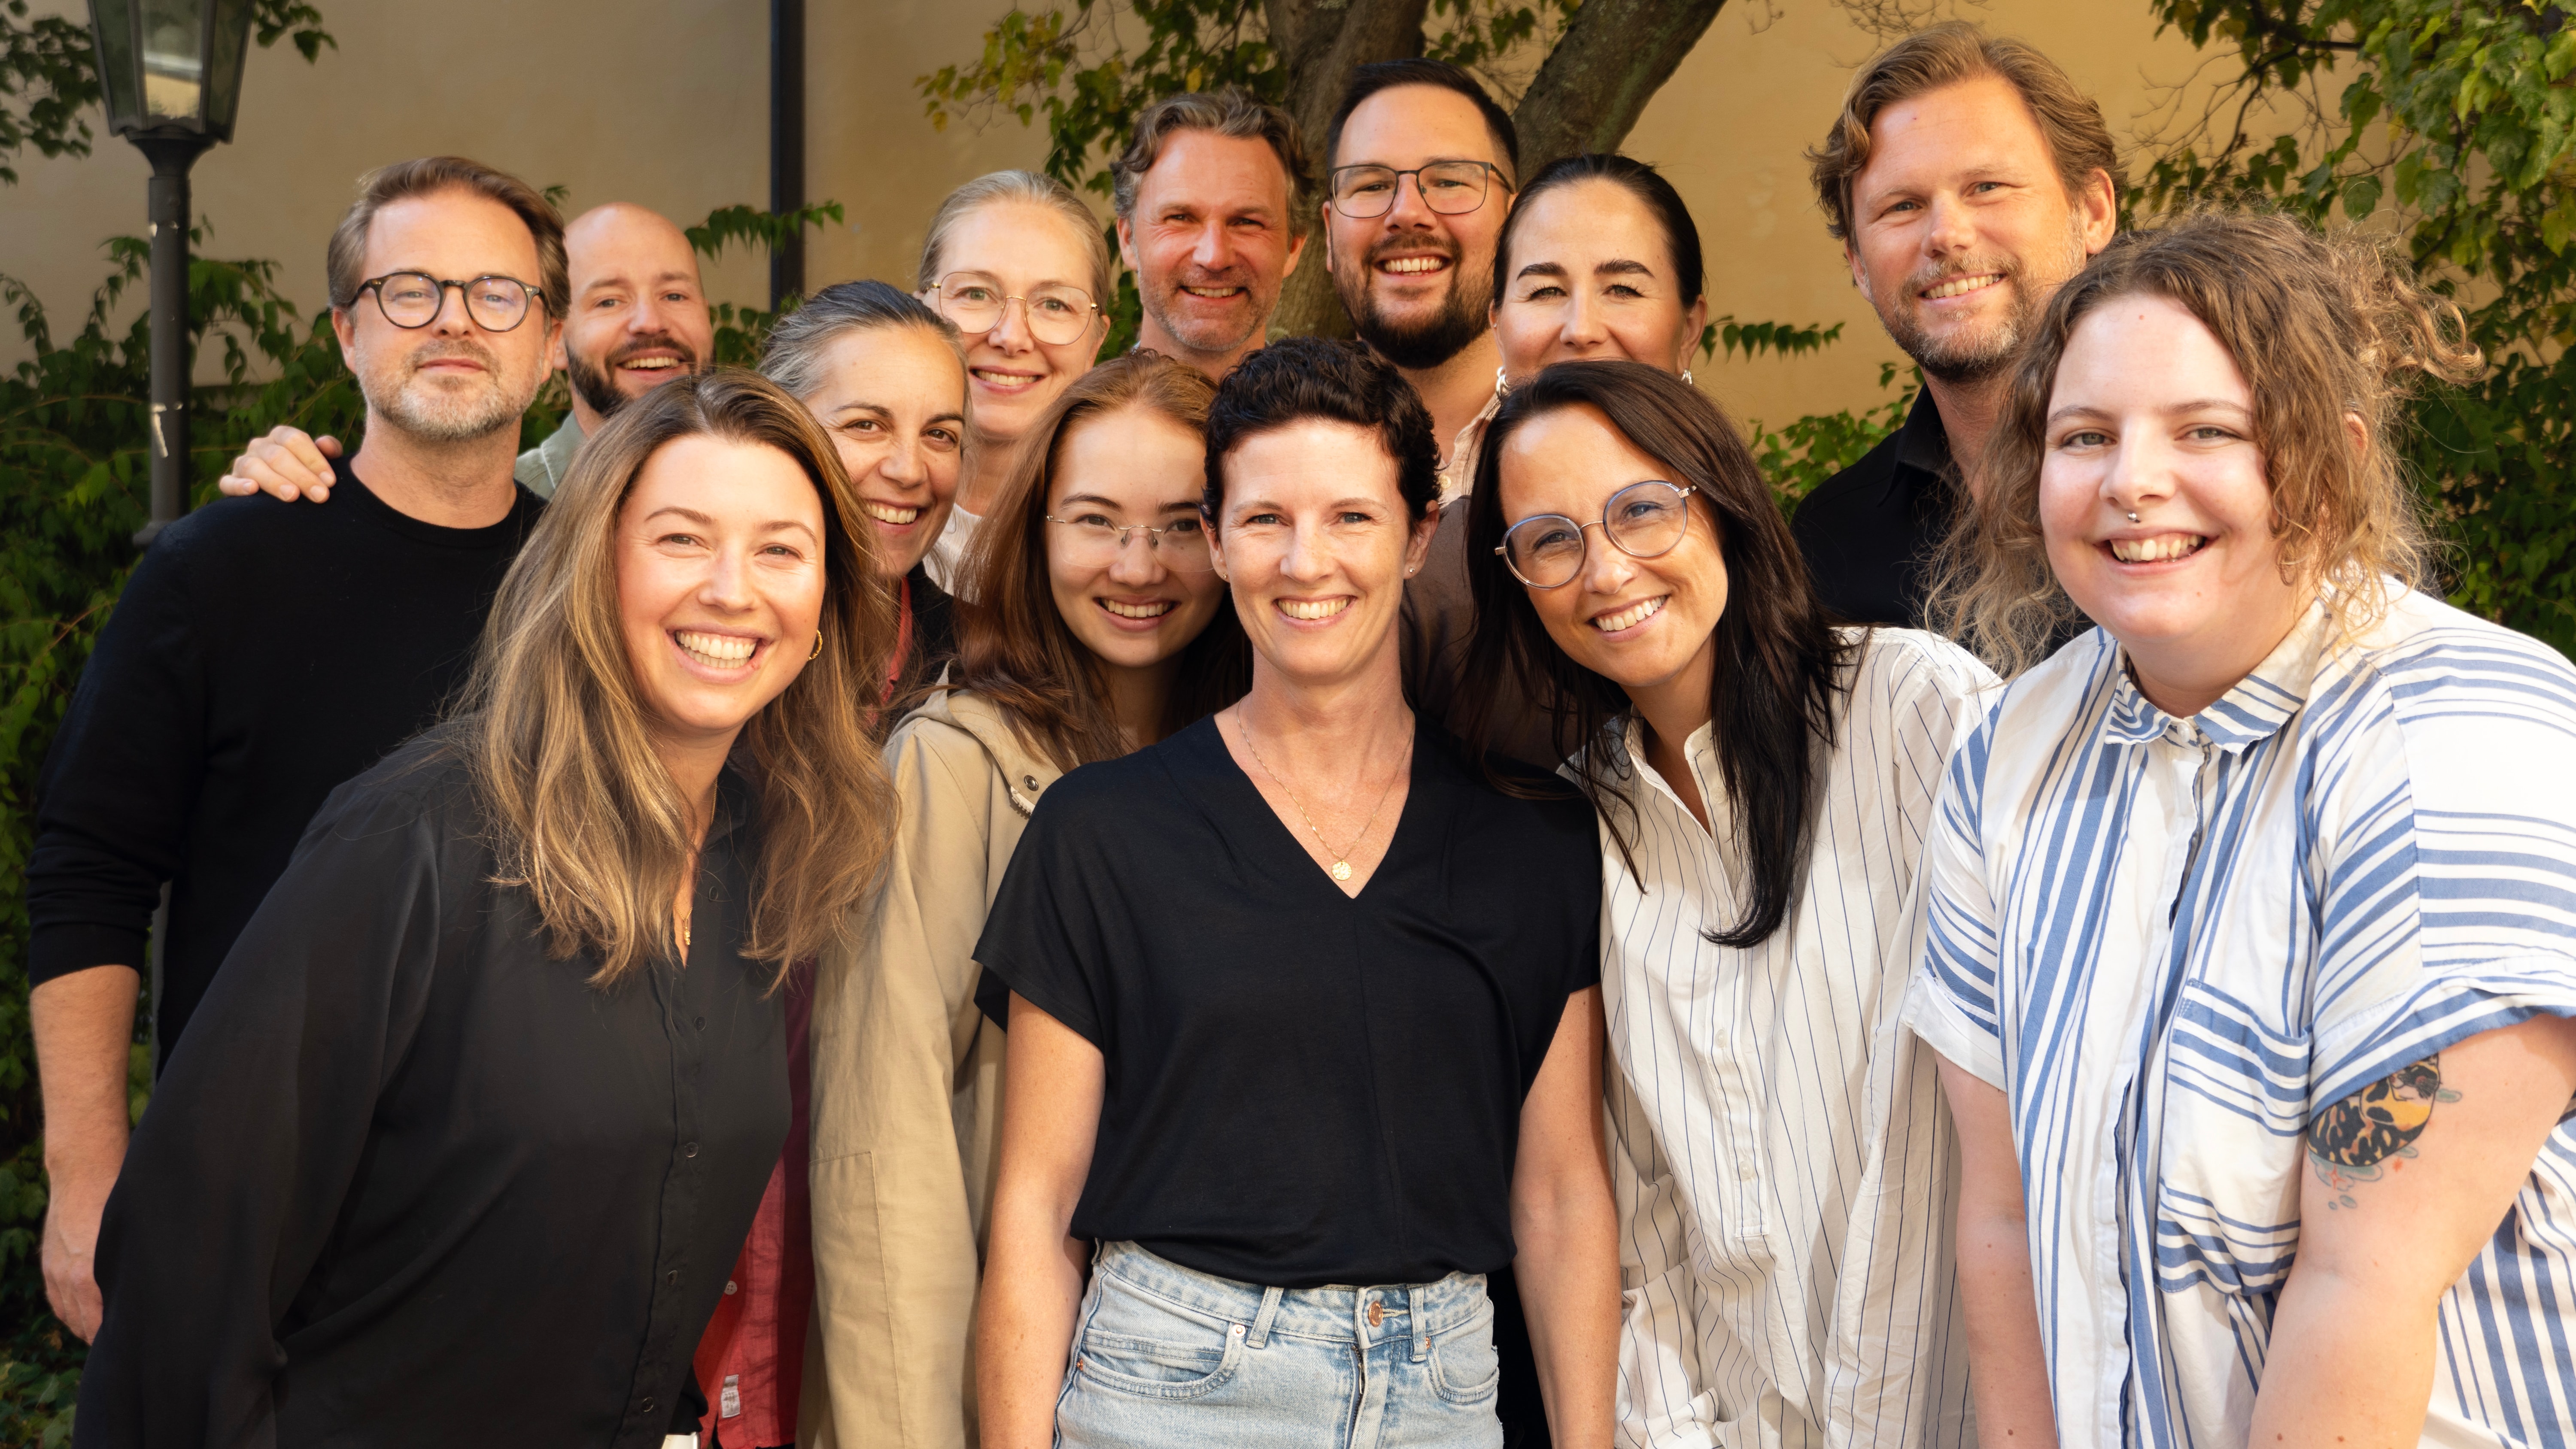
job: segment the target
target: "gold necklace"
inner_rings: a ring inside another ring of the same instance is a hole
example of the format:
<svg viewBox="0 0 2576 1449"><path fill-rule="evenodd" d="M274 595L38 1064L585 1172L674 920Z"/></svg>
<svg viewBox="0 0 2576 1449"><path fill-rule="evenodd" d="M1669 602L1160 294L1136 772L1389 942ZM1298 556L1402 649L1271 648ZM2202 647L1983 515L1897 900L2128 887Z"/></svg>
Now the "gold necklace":
<svg viewBox="0 0 2576 1449"><path fill-rule="evenodd" d="M1335 851L1291 787L1265 761L1253 740L1246 720L1238 711L1237 728L1249 751L1265 773L1286 793L1312 833L1328 854L1334 857L1328 871L1337 882L1347 882L1354 872L1347 857L1367 836L1391 791L1394 780L1406 772L1403 766L1391 774L1387 784L1361 831L1344 850ZM1410 747L1408 742L1407 765Z"/></svg>

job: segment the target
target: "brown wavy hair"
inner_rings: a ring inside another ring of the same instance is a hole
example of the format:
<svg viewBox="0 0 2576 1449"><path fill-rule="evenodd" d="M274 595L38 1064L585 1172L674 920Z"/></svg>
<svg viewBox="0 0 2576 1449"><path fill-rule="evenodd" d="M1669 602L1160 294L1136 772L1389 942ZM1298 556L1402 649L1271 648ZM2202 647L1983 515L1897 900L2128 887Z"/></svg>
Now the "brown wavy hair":
<svg viewBox="0 0 2576 1449"><path fill-rule="evenodd" d="M962 586L957 596L959 657L951 686L972 690L999 705L1028 744L1063 769L1128 753L1094 654L1074 636L1053 599L1047 563L1047 507L1064 437L1087 422L1130 408L1148 410L1203 435L1215 389L1199 371L1148 351L1104 361L1072 383L1023 442L1018 462L961 563ZM1183 649L1159 732L1168 735L1241 697L1250 682L1249 644L1227 595L1198 637Z"/></svg>
<svg viewBox="0 0 2576 1449"><path fill-rule="evenodd" d="M2389 578L2409 589L2424 581L2433 560L2420 498L2394 449L2408 396L2425 378L2466 382L2483 363L2457 306L2418 285L2392 243L2349 232L2329 236L2277 211L2212 208L2187 213L2160 228L2123 234L2057 293L2017 367L1983 463L1983 496L1954 519L1929 604L1931 618L2009 677L2040 661L2054 632L2082 620L2049 566L2037 502L2049 403L2067 342L2085 317L2118 297L2164 297L2191 312L2230 354L2253 394L2255 440L2272 493L2273 523L2293 582L2320 589L2344 639L2369 628L2387 609ZM2347 421L2357 419L2368 442L2356 448Z"/></svg>
<svg viewBox="0 0 2576 1449"><path fill-rule="evenodd" d="M1726 602L1715 629L1718 662L1712 680L1713 743L1732 810L1729 848L1739 854L1752 884L1743 915L1731 926L1705 934L1721 947L1755 946L1777 930L1794 902L1813 838L1823 783L1821 765L1859 635L1841 635L1832 626L1769 486L1734 425L1707 396L1668 372L1625 360L1554 363L1508 393L1485 435L1468 504L1466 552L1475 617L1461 676L1482 685L1466 692L1459 733L1478 752L1492 751L1505 734L1505 699L1526 699L1548 713L1556 752L1579 757L1576 771L1633 874L1634 776L1622 750L1604 749L1607 728L1634 711L1625 689L1565 655L1538 617L1528 593L1498 554L1505 530L1499 471L1508 440L1531 419L1570 407L1596 408L1624 439L1663 466L1668 482L1697 489L1688 505L1714 532L1727 575Z"/></svg>
<svg viewBox="0 0 2576 1449"><path fill-rule="evenodd" d="M825 594L820 655L742 728L733 761L751 780L760 847L753 867L746 955L778 966L815 955L873 883L890 844L896 801L872 731L896 632L893 586L875 576L872 535L828 436L787 391L751 372L727 369L669 383L623 408L585 444L497 594L453 733L497 837L497 884L527 890L539 911L550 955L596 954L593 985L610 985L649 958L669 953L669 912L694 855L690 810L655 751L620 627L614 540L621 509L646 461L668 442L700 435L775 448L799 464L823 501Z"/></svg>
<svg viewBox="0 0 2576 1449"><path fill-rule="evenodd" d="M2047 144L2068 197L2079 197L2096 169L2110 177L2115 201L2126 182L2115 144L2097 103L2060 65L2035 47L2015 38L1989 36L1971 22L1951 20L1923 28L1889 45L1852 76L1842 107L1824 141L1804 154L1830 236L1849 244L1852 230L1850 186L1872 156L1874 121L1887 107L1960 82L1989 77L2003 80L2019 93Z"/></svg>

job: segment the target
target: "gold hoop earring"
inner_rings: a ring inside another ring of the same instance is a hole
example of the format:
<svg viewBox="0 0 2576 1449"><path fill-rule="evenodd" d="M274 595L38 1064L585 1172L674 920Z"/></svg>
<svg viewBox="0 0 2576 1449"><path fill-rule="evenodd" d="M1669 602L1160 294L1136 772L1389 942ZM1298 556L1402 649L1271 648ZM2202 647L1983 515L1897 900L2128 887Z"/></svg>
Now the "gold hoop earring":
<svg viewBox="0 0 2576 1449"><path fill-rule="evenodd" d="M822 650L823 639L819 626L811 650L808 657L810 661L818 658Z"/></svg>

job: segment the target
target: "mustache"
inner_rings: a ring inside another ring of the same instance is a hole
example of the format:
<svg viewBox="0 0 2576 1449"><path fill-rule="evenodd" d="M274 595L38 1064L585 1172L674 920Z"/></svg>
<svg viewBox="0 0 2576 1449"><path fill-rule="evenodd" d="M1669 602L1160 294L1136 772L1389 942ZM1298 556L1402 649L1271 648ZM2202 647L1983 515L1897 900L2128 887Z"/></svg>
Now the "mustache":
<svg viewBox="0 0 2576 1449"><path fill-rule="evenodd" d="M612 350L604 358L604 366L611 367L648 352L665 351L677 354L685 370L693 373L699 370L700 360L693 349L677 337L666 332L633 336Z"/></svg>
<svg viewBox="0 0 2576 1449"><path fill-rule="evenodd" d="M1248 267L1232 267L1217 271L1210 271L1193 266L1185 268L1171 276L1169 285L1176 288L1184 286L1207 287L1250 287L1254 275Z"/></svg>
<svg viewBox="0 0 2576 1449"><path fill-rule="evenodd" d="M1463 251L1455 239L1433 232L1419 232L1407 234L1383 236L1371 245L1362 259L1363 266L1373 271L1379 261L1392 254L1423 255L1426 251L1440 254L1456 269L1462 260Z"/></svg>
<svg viewBox="0 0 2576 1449"><path fill-rule="evenodd" d="M428 342L410 354L406 361L407 372L416 372L430 363L461 358L475 362L497 377L501 370L496 357L486 348L469 339Z"/></svg>
<svg viewBox="0 0 2576 1449"><path fill-rule="evenodd" d="M2018 282L2022 269L2019 264L2007 258L1974 258L1961 262L1946 263L1924 268L1911 275L1906 284L1908 297L1917 298L1922 291L1958 277L1991 274L1998 276L2003 282Z"/></svg>

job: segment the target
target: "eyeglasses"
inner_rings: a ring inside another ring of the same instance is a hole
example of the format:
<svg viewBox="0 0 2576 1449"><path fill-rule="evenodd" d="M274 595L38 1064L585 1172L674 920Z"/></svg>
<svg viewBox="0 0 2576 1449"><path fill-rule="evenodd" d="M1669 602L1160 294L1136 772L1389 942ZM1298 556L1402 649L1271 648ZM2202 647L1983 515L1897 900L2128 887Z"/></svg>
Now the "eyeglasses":
<svg viewBox="0 0 2576 1449"><path fill-rule="evenodd" d="M440 279L418 272L394 272L361 283L359 293L374 291L380 311L389 323L407 329L418 329L433 323L442 310L446 288L459 290L468 316L480 327L490 332L508 332L525 320L532 299L542 299L543 291L505 275L489 274L466 281Z"/></svg>
<svg viewBox="0 0 2576 1449"><path fill-rule="evenodd" d="M1380 165L1355 165L1338 168L1329 175L1329 188L1333 209L1353 219L1371 219L1385 216L1394 208L1403 176L1412 176L1425 205L1435 213L1454 215L1474 211L1485 202L1490 180L1509 192L1513 187L1494 165L1481 161L1443 160L1410 170L1398 170Z"/></svg>
<svg viewBox="0 0 2576 1449"><path fill-rule="evenodd" d="M1213 566L1206 529L1198 518L1183 518L1161 527L1140 524L1120 526L1094 514L1068 520L1045 514L1046 521L1066 527L1058 560L1075 568L1102 569L1114 566L1130 534L1143 534L1158 563L1171 570L1195 573L1209 572Z"/></svg>
<svg viewBox="0 0 2576 1449"><path fill-rule="evenodd" d="M986 274L959 271L941 279L930 288L938 297L938 309L964 333L983 334L1000 324L1011 302L1021 302L1029 332L1040 342L1059 346L1079 340L1089 328L1099 305L1084 291L1066 284L1036 287L1025 297L1009 295L1000 281Z"/></svg>
<svg viewBox="0 0 2576 1449"><path fill-rule="evenodd" d="M1609 541L1631 557L1648 560L1668 553L1679 544L1688 529L1687 497L1697 489L1651 479L1624 487L1609 496L1599 523ZM1551 589L1569 583L1580 573L1587 550L1583 532L1592 526L1560 515L1534 515L1510 526L1496 550L1519 581L1532 588Z"/></svg>

